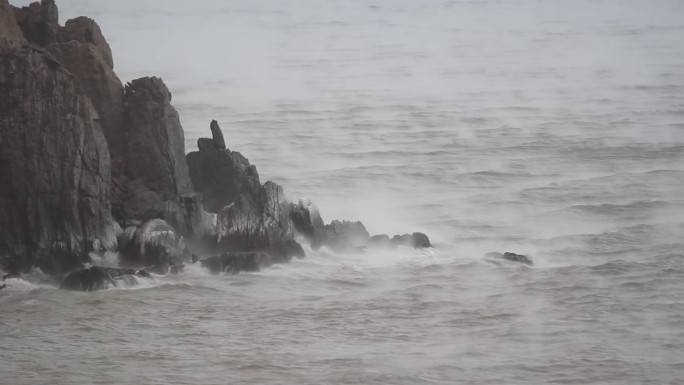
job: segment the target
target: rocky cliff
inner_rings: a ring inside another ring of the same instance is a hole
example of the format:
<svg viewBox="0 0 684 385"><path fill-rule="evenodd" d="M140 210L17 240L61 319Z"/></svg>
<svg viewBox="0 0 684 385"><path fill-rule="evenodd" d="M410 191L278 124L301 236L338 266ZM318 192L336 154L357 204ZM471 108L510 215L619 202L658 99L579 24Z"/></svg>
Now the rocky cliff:
<svg viewBox="0 0 684 385"><path fill-rule="evenodd" d="M84 267L93 252L117 251L122 266L162 273L180 271L184 262L197 259L194 253L212 257L203 263L213 271L234 273L261 268L305 255L297 238L314 246L341 250L373 246L373 240L360 222L333 222L325 226L313 203L302 201L295 205L285 198L283 187L269 181L262 183L255 167L240 153L228 149L217 121L210 122L211 138L199 138L198 151L185 155L184 136L178 114L171 104L171 93L161 79L148 76L123 85L115 73L111 50L96 21L82 16L60 25L55 0L42 0L21 8L11 6L7 0L0 0L0 269L15 275L36 267L58 278L73 270L64 288L96 289L133 271L141 276L140 270L93 270ZM415 234L387 239L388 243L427 247L430 242Z"/></svg>

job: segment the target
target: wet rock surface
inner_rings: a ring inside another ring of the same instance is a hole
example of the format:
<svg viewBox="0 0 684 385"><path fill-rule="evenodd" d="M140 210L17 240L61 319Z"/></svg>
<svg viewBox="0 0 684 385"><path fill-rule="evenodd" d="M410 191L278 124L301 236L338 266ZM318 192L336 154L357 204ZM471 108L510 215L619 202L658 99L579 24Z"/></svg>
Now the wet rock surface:
<svg viewBox="0 0 684 385"><path fill-rule="evenodd" d="M492 259L505 260L519 263L524 264L530 266L534 265L533 261L526 256L510 252L501 253L497 252L490 252L485 255L486 258Z"/></svg>
<svg viewBox="0 0 684 385"><path fill-rule="evenodd" d="M110 211L109 185L110 177L110 159L107 143L98 120L98 115L90 99L79 93L71 75L61 66L56 64L55 58L47 51L24 47L0 59L0 258L4 257L4 266L21 270L34 265L53 275L81 265L89 251L116 245Z"/></svg>
<svg viewBox="0 0 684 385"><path fill-rule="evenodd" d="M203 267L207 268L213 274L225 273L230 274L236 274L242 272L255 272L261 269L283 261L274 261L267 253L253 252L233 252L229 253L224 253L220 255L207 258L200 261Z"/></svg>
<svg viewBox="0 0 684 385"><path fill-rule="evenodd" d="M65 278L60 287L61 289L79 291L92 291L106 289L115 286L120 282L128 287L138 283L134 276L150 278L149 273L142 271L137 271L133 269L100 267L96 266L88 268L84 268L73 271Z"/></svg>
<svg viewBox="0 0 684 385"><path fill-rule="evenodd" d="M185 155L185 140L178 114L171 104L172 95L160 77L144 77L123 85L115 73L111 49L95 20L79 16L60 26L55 0L43 0L24 7L14 7L5 0L0 0L0 189L0 268L15 276L36 266L54 277L68 276L61 287L73 290L98 290L120 281L132 285L136 268L138 275L181 273L185 263L198 259L192 252L215 256L201 262L212 271L232 273L255 270L306 255L299 241L340 251L359 250L367 246L401 244L416 247L430 247L427 237L418 233L390 240L388 236L371 237L362 222L335 220L326 225L313 202L302 200L295 204L286 198L283 187L270 181L261 183L257 169L241 154L227 148L223 132L215 119L209 123L211 138L199 138L198 150ZM83 266L91 261L89 253L99 254L117 252L123 269Z"/></svg>

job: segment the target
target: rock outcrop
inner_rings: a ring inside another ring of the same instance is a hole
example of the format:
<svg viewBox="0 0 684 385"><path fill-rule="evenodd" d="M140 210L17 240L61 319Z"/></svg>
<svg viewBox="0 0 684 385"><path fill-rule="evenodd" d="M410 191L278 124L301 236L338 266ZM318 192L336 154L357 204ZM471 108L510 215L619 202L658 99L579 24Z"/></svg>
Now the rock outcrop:
<svg viewBox="0 0 684 385"><path fill-rule="evenodd" d="M0 0L0 55L13 52L18 49L26 43L23 33L16 21L14 8L9 4L7 0Z"/></svg>
<svg viewBox="0 0 684 385"><path fill-rule="evenodd" d="M109 191L110 175L110 158L107 144L98 120L99 116L90 99L79 92L71 75L51 53L38 47L26 46L10 51L11 44L5 44L0 65L0 258L4 257L2 265L11 270L20 270L35 265L52 274L60 274L80 265L86 259L89 251L114 247L116 243L110 209ZM52 34L52 8L39 12L33 9L24 20L24 26L32 35L27 40L38 39L38 33ZM2 34L17 29L4 25ZM9 19L3 4L3 19Z"/></svg>
<svg viewBox="0 0 684 385"><path fill-rule="evenodd" d="M193 184L202 195L205 207L208 211L217 213L217 233L216 252L249 252L254 251L266 253L275 261L285 262L294 257L304 257L304 252L301 246L294 238L294 228L290 218L290 202L286 200L283 188L275 183L269 181L261 185L256 168L241 154L221 147L225 147L222 133L216 121L212 121L210 126L212 131L212 139L205 138L198 141L199 151L188 153L187 159Z"/></svg>
<svg viewBox="0 0 684 385"><path fill-rule="evenodd" d="M13 8L17 23L21 29L25 38L30 42L42 46L59 41L61 28L58 23L58 10L54 0L41 0L41 3L35 2L26 7L18 8Z"/></svg>
<svg viewBox="0 0 684 385"><path fill-rule="evenodd" d="M185 155L184 135L177 112L171 104L171 93L160 78L146 76L123 85L115 73L111 49L97 23L86 17L73 18L60 27L55 0L44 0L19 8L0 0L0 268L13 277L36 266L54 277L66 276L62 288L74 290L96 290L120 284L136 284L135 276L182 272L185 262L198 260L194 253L214 256L201 261L212 272L235 273L253 271L305 255L299 240L310 243L314 249L325 246L338 251L362 249L367 246L380 244L430 247L425 234L371 237L361 222L335 221L325 225L316 207L309 201L289 202L281 185L268 181L262 184L256 168L242 154L228 149L217 120L210 123L211 138L199 138L197 151ZM118 252L121 269L88 266L90 253Z"/></svg>
<svg viewBox="0 0 684 385"><path fill-rule="evenodd" d="M195 189L202 194L204 207L208 212L217 213L236 200L239 195L244 195L250 197L259 197L261 193L261 185L256 167L250 164L249 160L237 152L226 149L220 149L216 139L200 138L198 142L199 151L191 152L186 156L190 176ZM212 128L218 128L218 124L214 125L212 121ZM224 138L221 133L220 138Z"/></svg>

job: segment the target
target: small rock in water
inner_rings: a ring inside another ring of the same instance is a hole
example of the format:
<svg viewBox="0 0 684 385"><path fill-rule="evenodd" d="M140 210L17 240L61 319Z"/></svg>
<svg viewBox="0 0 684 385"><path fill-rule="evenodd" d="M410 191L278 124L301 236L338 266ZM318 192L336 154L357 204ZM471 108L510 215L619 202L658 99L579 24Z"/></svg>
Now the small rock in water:
<svg viewBox="0 0 684 385"><path fill-rule="evenodd" d="M490 252L485 255L485 257L495 259L504 259L509 261L514 262L525 264L531 266L533 265L533 261L526 256L509 252L506 252L503 254L496 252Z"/></svg>
<svg viewBox="0 0 684 385"><path fill-rule="evenodd" d="M392 246L404 246L418 248L428 248L432 247L428 237L423 233L415 232L411 234L396 235L391 239L390 244Z"/></svg>

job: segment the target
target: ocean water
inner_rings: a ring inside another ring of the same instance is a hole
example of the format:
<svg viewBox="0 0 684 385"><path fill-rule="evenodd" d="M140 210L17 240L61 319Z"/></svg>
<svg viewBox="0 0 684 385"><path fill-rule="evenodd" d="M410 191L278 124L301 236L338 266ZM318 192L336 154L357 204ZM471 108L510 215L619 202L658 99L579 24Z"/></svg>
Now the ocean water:
<svg viewBox="0 0 684 385"><path fill-rule="evenodd" d="M372 234L422 231L431 236L435 249L372 251L350 255L309 251L307 258L252 274L213 276L193 265L182 274L141 281L139 286L91 293L68 292L13 278L0 293L0 384L684 384L684 5L681 1L541 0L456 1L362 0L109 1L59 0L61 20L85 14L97 20L113 48L116 71L123 81L147 75L161 75L171 90L185 130L187 151L195 150L197 137L209 135L209 120L219 120L229 148L242 152L259 170L262 179L280 182L292 198L309 198L318 204L324 219L359 219ZM483 259L490 251L524 253L535 261L533 268Z"/></svg>

